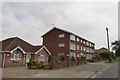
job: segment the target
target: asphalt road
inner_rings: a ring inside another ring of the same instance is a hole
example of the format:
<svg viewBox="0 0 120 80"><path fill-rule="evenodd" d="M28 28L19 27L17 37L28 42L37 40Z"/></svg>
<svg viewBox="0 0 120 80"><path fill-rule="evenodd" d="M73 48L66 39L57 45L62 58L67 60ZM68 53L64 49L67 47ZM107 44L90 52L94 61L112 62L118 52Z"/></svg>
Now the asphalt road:
<svg viewBox="0 0 120 80"><path fill-rule="evenodd" d="M110 67L105 67L100 70L94 74L93 74L91 78L118 78L118 74L119 76L118 71L119 69L120 71L120 69L117 68L119 68L118 64L120 64L120 63L116 63Z"/></svg>

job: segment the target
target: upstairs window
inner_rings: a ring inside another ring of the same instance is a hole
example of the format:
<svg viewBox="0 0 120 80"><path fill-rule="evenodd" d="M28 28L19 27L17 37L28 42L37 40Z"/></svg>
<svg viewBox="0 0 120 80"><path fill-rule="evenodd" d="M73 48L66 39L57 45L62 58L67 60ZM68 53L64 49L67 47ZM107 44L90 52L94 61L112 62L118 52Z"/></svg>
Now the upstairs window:
<svg viewBox="0 0 120 80"><path fill-rule="evenodd" d="M70 43L70 50L76 50L76 45L74 43Z"/></svg>
<svg viewBox="0 0 120 80"><path fill-rule="evenodd" d="M70 40L76 41L75 40L75 36L74 35L70 35Z"/></svg>
<svg viewBox="0 0 120 80"><path fill-rule="evenodd" d="M63 43L59 43L58 47L59 46L60 47L64 47L66 45Z"/></svg>
<svg viewBox="0 0 120 80"><path fill-rule="evenodd" d="M77 45L77 50L79 50L79 45Z"/></svg>
<svg viewBox="0 0 120 80"><path fill-rule="evenodd" d="M65 34L59 34L59 38L61 38L65 37Z"/></svg>
<svg viewBox="0 0 120 80"><path fill-rule="evenodd" d="M79 42L79 38L77 38L78 43Z"/></svg>

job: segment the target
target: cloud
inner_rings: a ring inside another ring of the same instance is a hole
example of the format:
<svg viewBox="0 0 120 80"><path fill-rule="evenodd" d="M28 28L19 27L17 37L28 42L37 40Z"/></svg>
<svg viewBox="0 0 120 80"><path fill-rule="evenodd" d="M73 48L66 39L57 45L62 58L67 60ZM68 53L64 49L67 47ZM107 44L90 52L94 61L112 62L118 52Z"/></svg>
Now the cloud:
<svg viewBox="0 0 120 80"><path fill-rule="evenodd" d="M41 36L43 34L53 27L51 24L55 24L56 27L62 28L77 34L89 40L94 42L96 44L96 48L98 48L104 46L106 47L107 45L106 38L106 34L105 27L109 27L110 39L112 41L113 41L118 38L118 24L117 20L118 16L117 7L117 2L80 2L76 3L62 2L46 2L48 3L42 2L12 2L7 2L3 3L3 10L2 15L3 13L3 39L13 36L18 36L22 37L33 44L38 44L42 43Z"/></svg>

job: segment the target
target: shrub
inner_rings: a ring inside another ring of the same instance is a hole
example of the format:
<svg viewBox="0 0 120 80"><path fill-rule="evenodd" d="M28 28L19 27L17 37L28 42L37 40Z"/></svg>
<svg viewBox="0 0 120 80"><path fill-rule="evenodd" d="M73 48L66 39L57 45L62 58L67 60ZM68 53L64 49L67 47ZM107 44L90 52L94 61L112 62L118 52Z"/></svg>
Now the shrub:
<svg viewBox="0 0 120 80"><path fill-rule="evenodd" d="M34 60L30 59L30 60L27 64L28 68L36 68L35 64L36 64Z"/></svg>
<svg viewBox="0 0 120 80"><path fill-rule="evenodd" d="M73 55L70 59L71 61L75 61L75 57Z"/></svg>
<svg viewBox="0 0 120 80"><path fill-rule="evenodd" d="M85 57L84 56L80 56L80 60L85 60Z"/></svg>
<svg viewBox="0 0 120 80"><path fill-rule="evenodd" d="M44 64L44 69L51 69L51 65L50 64L46 64L45 66Z"/></svg>
<svg viewBox="0 0 120 80"><path fill-rule="evenodd" d="M65 59L64 55L58 55L56 59L58 62L63 62Z"/></svg>

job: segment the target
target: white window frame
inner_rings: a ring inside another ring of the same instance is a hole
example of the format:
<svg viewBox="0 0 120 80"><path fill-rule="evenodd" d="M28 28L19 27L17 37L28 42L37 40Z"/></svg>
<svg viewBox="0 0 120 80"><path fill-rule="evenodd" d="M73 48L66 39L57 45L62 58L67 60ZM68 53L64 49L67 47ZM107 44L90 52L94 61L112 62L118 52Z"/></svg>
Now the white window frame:
<svg viewBox="0 0 120 80"><path fill-rule="evenodd" d="M60 43L59 42L58 47L64 47L66 45L64 43Z"/></svg>
<svg viewBox="0 0 120 80"><path fill-rule="evenodd" d="M80 40L78 37L77 39L78 43Z"/></svg>
<svg viewBox="0 0 120 80"><path fill-rule="evenodd" d="M70 35L70 40L76 41L75 40L75 35Z"/></svg>
<svg viewBox="0 0 120 80"><path fill-rule="evenodd" d="M70 52L69 58L71 58L73 55L76 60L76 53L74 53Z"/></svg>
<svg viewBox="0 0 120 80"><path fill-rule="evenodd" d="M77 44L77 50L81 49L80 48L79 44L78 46Z"/></svg>
<svg viewBox="0 0 120 80"><path fill-rule="evenodd" d="M38 60L42 62L45 62L45 55L44 54L40 54L38 57Z"/></svg>
<svg viewBox="0 0 120 80"><path fill-rule="evenodd" d="M18 51L14 51L16 52L11 53L11 60L21 60L22 56L22 53L18 53ZM17 59L16 57L17 55ZM20 51L19 50L19 52L20 52Z"/></svg>
<svg viewBox="0 0 120 80"><path fill-rule="evenodd" d="M70 43L70 50L76 50L76 44L74 43Z"/></svg>
<svg viewBox="0 0 120 80"><path fill-rule="evenodd" d="M61 38L65 37L65 34L59 34L59 38Z"/></svg>

